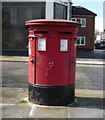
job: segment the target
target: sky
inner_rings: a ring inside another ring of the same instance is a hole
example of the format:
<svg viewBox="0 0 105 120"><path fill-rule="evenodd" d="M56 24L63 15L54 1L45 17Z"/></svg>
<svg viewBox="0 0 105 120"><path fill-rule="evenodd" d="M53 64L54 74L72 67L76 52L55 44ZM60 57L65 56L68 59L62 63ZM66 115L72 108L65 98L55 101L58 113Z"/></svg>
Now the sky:
<svg viewBox="0 0 105 120"><path fill-rule="evenodd" d="M95 29L96 29L101 32L103 31L103 3L105 0L72 0L73 4L73 6L81 6L86 8L97 14L96 18L95 19Z"/></svg>

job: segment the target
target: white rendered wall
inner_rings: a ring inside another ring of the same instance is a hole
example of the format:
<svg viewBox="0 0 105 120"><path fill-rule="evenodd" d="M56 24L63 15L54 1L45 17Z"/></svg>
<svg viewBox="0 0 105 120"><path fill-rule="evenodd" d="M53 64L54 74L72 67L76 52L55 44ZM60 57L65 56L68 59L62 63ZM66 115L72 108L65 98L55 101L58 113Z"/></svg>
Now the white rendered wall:
<svg viewBox="0 0 105 120"><path fill-rule="evenodd" d="M53 18L54 13L52 12L54 12L53 7L54 9L54 5L53 1L46 0L46 4L45 17L47 19L53 19L54 17Z"/></svg>

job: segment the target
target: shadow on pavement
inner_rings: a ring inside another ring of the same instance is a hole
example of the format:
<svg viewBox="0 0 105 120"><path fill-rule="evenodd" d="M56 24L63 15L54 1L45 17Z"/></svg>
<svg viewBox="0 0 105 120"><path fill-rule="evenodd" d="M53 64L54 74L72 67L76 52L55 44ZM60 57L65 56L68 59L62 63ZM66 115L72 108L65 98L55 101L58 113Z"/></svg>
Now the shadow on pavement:
<svg viewBox="0 0 105 120"><path fill-rule="evenodd" d="M92 108L95 109L93 108L98 109L105 109L105 103L104 105L105 98L96 98L92 97L94 98L90 97L76 97L77 102L76 102L73 104L69 105L69 107L79 107L88 108Z"/></svg>

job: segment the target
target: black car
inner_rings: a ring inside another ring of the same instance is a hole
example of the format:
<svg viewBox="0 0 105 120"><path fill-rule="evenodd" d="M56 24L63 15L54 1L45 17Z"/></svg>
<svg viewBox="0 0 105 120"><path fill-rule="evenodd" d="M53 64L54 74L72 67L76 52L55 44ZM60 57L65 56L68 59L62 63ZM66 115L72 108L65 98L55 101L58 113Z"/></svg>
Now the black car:
<svg viewBox="0 0 105 120"><path fill-rule="evenodd" d="M104 49L105 47L105 40L96 40L94 43L95 49L102 49L100 48Z"/></svg>

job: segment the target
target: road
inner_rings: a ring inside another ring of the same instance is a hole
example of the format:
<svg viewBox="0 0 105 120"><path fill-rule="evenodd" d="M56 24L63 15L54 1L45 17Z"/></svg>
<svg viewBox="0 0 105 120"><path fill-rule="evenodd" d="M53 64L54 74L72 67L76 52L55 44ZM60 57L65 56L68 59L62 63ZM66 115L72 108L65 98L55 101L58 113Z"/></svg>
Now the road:
<svg viewBox="0 0 105 120"><path fill-rule="evenodd" d="M80 89L97 90L103 90L103 66L101 65L83 65L77 64L76 69L76 89ZM2 65L2 85L3 87L16 88L24 88L28 87L28 63L10 62L3 62Z"/></svg>
<svg viewBox="0 0 105 120"><path fill-rule="evenodd" d="M104 88L103 83L103 75L104 67L101 65L81 65L77 64L76 71L76 87L77 89L81 89L96 90L103 90L103 86Z"/></svg>

